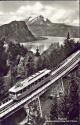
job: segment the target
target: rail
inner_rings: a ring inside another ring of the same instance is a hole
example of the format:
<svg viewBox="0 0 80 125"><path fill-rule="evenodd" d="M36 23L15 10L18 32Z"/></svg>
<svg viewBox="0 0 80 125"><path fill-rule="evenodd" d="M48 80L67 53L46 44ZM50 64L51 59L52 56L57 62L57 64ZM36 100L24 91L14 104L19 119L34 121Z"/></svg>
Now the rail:
<svg viewBox="0 0 80 125"><path fill-rule="evenodd" d="M9 113L14 110L16 110L17 107L19 107L19 108L26 102L30 100L43 91L47 90L49 87L50 86L56 81L62 77L67 73L74 69L78 64L80 61L80 52L79 51L75 54L73 54L73 57L72 55L70 60L70 56L67 61L57 69L56 70L51 72L51 77L52 75L51 81L50 81L42 86L37 90L24 98L17 102L15 102L12 100L10 100L6 103L0 106L0 118L1 118L7 114L7 110L8 112Z"/></svg>
<svg viewBox="0 0 80 125"><path fill-rule="evenodd" d="M72 55L68 57L57 66L51 71L53 72L60 68L61 66L62 68L65 64L66 63L68 62L77 56L77 57L80 56L80 51L78 51L72 54Z"/></svg>

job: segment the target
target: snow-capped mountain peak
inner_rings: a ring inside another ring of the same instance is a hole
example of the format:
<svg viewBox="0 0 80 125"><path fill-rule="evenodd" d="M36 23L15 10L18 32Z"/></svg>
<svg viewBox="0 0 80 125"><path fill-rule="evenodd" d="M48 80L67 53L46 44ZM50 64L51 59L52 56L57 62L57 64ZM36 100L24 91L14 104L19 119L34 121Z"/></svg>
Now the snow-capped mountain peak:
<svg viewBox="0 0 80 125"><path fill-rule="evenodd" d="M41 15L34 18L32 17L29 17L27 20L26 18L26 23L30 25L34 24L35 26L35 24L40 25L47 25L51 24L51 21L47 18L46 18Z"/></svg>

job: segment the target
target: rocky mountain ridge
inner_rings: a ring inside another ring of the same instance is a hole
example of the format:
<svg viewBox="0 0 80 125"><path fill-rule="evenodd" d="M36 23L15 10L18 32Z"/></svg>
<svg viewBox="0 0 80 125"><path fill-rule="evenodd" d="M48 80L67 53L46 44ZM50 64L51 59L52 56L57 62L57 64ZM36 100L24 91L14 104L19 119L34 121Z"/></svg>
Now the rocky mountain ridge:
<svg viewBox="0 0 80 125"><path fill-rule="evenodd" d="M44 18L41 14L40 16L34 17L36 18L30 17L29 18L25 20L26 24L31 25L51 25L52 23L48 18Z"/></svg>
<svg viewBox="0 0 80 125"><path fill-rule="evenodd" d="M0 39L5 38L5 42L15 41L20 43L23 42L28 42L36 40L35 36L33 35L29 29L24 21L12 21L11 23L2 25L1 27L0 25Z"/></svg>
<svg viewBox="0 0 80 125"><path fill-rule="evenodd" d="M25 22L29 27L30 29L35 35L40 36L52 36L61 37L65 37L68 32L70 32L71 36L71 37L75 38L79 38L79 31L80 27L76 26L72 26L61 23L52 23L49 19L44 17L41 15L39 16L34 18L30 17L25 20Z"/></svg>

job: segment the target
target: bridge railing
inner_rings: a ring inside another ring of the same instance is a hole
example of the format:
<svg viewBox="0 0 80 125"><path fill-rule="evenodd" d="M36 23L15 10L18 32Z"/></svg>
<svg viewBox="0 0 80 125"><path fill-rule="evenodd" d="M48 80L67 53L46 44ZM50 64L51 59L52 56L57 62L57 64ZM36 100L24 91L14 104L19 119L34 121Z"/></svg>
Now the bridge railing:
<svg viewBox="0 0 80 125"><path fill-rule="evenodd" d="M52 72L59 68L61 66L65 63L67 62L65 61L67 61L73 57L76 58L80 57L80 51L78 51L74 53L70 56L65 59L59 64L55 67L54 68L52 71Z"/></svg>

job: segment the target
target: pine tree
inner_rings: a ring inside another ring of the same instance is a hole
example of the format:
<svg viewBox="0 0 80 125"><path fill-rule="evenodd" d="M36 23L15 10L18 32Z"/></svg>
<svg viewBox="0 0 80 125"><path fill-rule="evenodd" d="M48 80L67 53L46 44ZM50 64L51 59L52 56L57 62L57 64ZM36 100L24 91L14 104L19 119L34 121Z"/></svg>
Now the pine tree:
<svg viewBox="0 0 80 125"><path fill-rule="evenodd" d="M78 86L76 82L74 81L76 80L72 80L70 84L71 84L70 87L69 101L69 105L68 114L68 119L73 120L79 118L79 99L78 90Z"/></svg>
<svg viewBox="0 0 80 125"><path fill-rule="evenodd" d="M75 40L70 38L70 36L69 31L67 37L64 41L64 49L65 57L67 57L71 55L75 50L76 46Z"/></svg>
<svg viewBox="0 0 80 125"><path fill-rule="evenodd" d="M56 120L58 118L57 105L57 97L55 96L53 100L53 102L50 113L50 119L52 120Z"/></svg>
<svg viewBox="0 0 80 125"><path fill-rule="evenodd" d="M4 39L3 39L1 40L0 41L0 77L1 77L7 74L8 70L7 63L6 64L7 60L7 53L5 51L4 43Z"/></svg>
<svg viewBox="0 0 80 125"><path fill-rule="evenodd" d="M28 76L32 75L35 71L34 60L31 56L29 56L28 61L26 66L27 72L27 76Z"/></svg>

